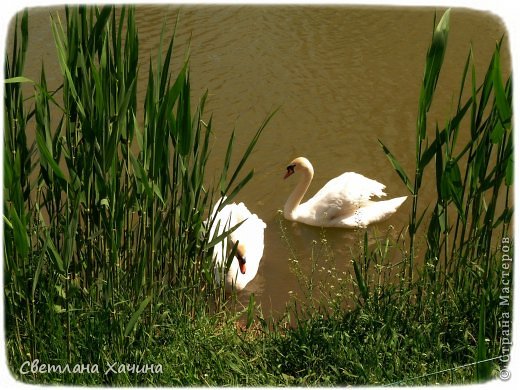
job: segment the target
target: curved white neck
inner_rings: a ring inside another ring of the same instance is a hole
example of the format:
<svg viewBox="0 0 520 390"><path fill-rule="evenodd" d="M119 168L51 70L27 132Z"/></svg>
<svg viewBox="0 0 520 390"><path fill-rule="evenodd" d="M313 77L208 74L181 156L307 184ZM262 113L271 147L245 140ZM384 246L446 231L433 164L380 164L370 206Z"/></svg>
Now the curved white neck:
<svg viewBox="0 0 520 390"><path fill-rule="evenodd" d="M301 170L301 177L298 183L287 200L284 207L284 216L288 219L294 219L291 216L300 204L313 178L314 173L312 167Z"/></svg>

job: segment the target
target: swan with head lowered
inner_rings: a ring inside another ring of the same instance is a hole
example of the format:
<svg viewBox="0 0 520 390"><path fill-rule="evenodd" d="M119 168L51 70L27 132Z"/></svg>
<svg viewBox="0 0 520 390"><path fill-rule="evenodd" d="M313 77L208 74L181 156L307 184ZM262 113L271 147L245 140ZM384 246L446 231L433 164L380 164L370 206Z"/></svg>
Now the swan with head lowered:
<svg viewBox="0 0 520 390"><path fill-rule="evenodd" d="M379 197L386 196L385 185L354 172L347 172L331 180L322 187L314 196L304 203L301 202L313 178L314 170L309 160L304 157L298 157L289 164L284 179L296 173L300 175L300 180L287 200L284 209L284 217L289 220L301 222L313 226L349 228L362 228L374 223L385 220L395 213L407 197L405 196L382 201L372 201L371 198L375 196Z"/></svg>
<svg viewBox="0 0 520 390"><path fill-rule="evenodd" d="M216 279L219 284L223 280L228 291L234 288L238 291L243 290L250 281L254 279L258 271L264 248L264 231L266 224L255 214L251 213L243 203L230 203L218 211L218 206L226 199L224 198L217 202L213 209L212 215L213 223L210 230L210 241L232 229L239 224L241 224L225 238L214 246L213 250L214 270ZM228 270L225 269L227 260L235 245L237 248Z"/></svg>

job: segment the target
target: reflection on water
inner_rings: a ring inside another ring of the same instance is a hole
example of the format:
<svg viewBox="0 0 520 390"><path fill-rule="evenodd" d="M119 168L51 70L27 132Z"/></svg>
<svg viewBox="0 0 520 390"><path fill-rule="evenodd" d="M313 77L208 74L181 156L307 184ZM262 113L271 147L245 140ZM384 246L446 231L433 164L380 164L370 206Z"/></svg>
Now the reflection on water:
<svg viewBox="0 0 520 390"><path fill-rule="evenodd" d="M308 193L313 194L329 180L346 171L354 171L386 184L389 198L408 194L378 145L380 138L398 158L406 171L412 172L415 155L414 133L418 98L427 47L430 41L434 8L385 8L334 6L138 6L136 12L140 41L140 96L144 97L148 58L156 56L162 25L171 34L180 9L176 42L175 63L178 68L189 51L192 89L195 98L209 90L207 113L214 114L213 167L216 172L223 160L228 137L234 127L237 131L237 152L241 152L263 119L276 108L281 107L262 136L248 164L255 172L254 178L241 193L237 201L242 201L267 224L264 257L257 277L241 295L246 303L248 292L254 292L265 313L283 309L291 291L297 290L296 278L291 274L288 260L292 251L283 240L279 224L279 214L295 183L282 180L286 164L299 155L308 157L315 167L315 178ZM448 50L430 116L432 123L443 123L454 107L454 101L469 46L473 45L478 80L482 78L496 41L505 33L500 21L489 14L456 9L452 12ZM339 269L350 271L352 254L359 248L363 232L337 229L321 229L284 221L292 247L302 263L310 262L311 243L325 235ZM44 8L34 10L31 15L30 35L31 39L27 62L27 78L38 78L42 58L48 71L48 85L59 86L55 53L49 23L49 14L56 12ZM377 228L384 233L392 225L397 233L408 223L409 198L395 216ZM432 181L425 183L425 193L435 188Z"/></svg>

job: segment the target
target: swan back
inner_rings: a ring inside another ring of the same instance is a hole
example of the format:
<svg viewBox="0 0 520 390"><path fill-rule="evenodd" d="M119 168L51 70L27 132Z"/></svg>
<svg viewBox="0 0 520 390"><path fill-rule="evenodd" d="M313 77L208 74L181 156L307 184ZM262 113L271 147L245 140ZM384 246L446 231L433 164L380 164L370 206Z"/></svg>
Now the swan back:
<svg viewBox="0 0 520 390"><path fill-rule="evenodd" d="M264 248L264 231L266 224L255 214L251 213L243 203L235 204L232 211L232 218L236 224L244 221L237 229L230 234L229 238L234 243L238 242L242 253L246 259L246 273L241 273L238 260L235 258L231 264L226 277L226 285L234 285L238 290L242 290L256 275L258 271Z"/></svg>
<svg viewBox="0 0 520 390"><path fill-rule="evenodd" d="M228 237L214 247L213 254L213 258L215 262L215 275L218 282L224 278L226 287L230 288L234 286L238 290L242 289L256 276L263 253L264 245L264 230L267 226L257 215L250 212L242 202L238 204L232 203L227 205L217 213L217 205L221 202L219 201L215 207L213 213L215 219L210 233L210 237L214 238L242 222L240 226L230 233ZM226 274L223 275L226 260L230 250L236 243L238 246L238 255L246 259L245 273L241 272L239 261L237 256L234 257Z"/></svg>

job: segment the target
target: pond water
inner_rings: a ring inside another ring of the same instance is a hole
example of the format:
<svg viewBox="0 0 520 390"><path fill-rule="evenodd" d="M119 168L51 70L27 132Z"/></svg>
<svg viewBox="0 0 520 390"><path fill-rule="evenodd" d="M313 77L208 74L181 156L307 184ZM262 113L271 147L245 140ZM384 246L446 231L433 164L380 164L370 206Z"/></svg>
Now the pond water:
<svg viewBox="0 0 520 390"><path fill-rule="evenodd" d="M213 158L211 162L215 175L222 163L230 132L236 127L237 137L236 152L243 150L264 118L279 106L278 111L263 133L246 167L255 169L254 177L237 198L266 222L265 249L258 276L239 297L246 303L250 292L254 292L265 313L282 311L292 292L298 292L297 278L290 271L289 257L297 257L304 273L310 271L311 241L326 238L336 261L336 272L351 272L351 256L358 248L364 232L341 229L321 229L283 220L279 213L297 181L295 177L283 181L286 166L294 157L305 156L314 164L315 176L305 200L332 178L346 171L357 172L386 184L389 197L407 195L407 191L388 161L378 142L378 138L392 151L411 176L413 170L415 155L415 122L426 53L431 37L435 8L316 6L164 6L138 6L136 10L141 52L140 95L143 100L149 56L156 57L163 22L169 37L180 9L176 43L176 67L180 65L189 44L192 93L197 100L207 88L209 95L206 112L214 116ZM482 79L498 39L506 32L498 18L490 14L455 8L452 12L448 49L430 116L430 123L442 126L450 113L454 112L463 68L471 42L475 54L477 78ZM27 77L38 78L42 58L45 63L49 86L59 86L60 80L49 21L50 8L39 8L31 12L30 48L26 65ZM380 235L389 231L395 236L408 222L410 198L393 217L377 226ZM281 235L280 220L284 223L294 255ZM425 186L425 193L435 188L433 181Z"/></svg>

